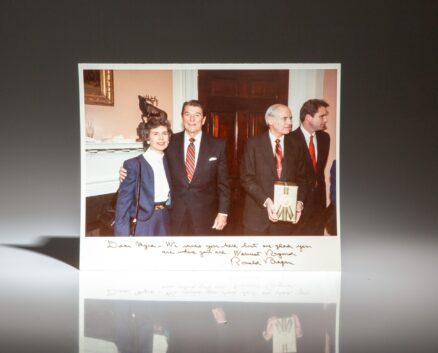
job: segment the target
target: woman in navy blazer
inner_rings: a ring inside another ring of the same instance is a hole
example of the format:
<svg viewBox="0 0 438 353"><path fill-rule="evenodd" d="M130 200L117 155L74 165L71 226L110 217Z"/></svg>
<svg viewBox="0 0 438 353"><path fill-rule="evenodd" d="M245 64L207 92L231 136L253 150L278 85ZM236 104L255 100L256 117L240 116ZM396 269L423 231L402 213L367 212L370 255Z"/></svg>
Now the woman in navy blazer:
<svg viewBox="0 0 438 353"><path fill-rule="evenodd" d="M130 236L130 218L136 218L135 236L164 236L169 234L169 216L171 179L164 151L168 146L172 132L168 120L161 117L150 117L146 124L146 137L144 142L145 152L137 157L125 161L123 166L128 172L128 176L120 183L116 208L115 231L115 236ZM139 187L138 211L137 208L137 197Z"/></svg>

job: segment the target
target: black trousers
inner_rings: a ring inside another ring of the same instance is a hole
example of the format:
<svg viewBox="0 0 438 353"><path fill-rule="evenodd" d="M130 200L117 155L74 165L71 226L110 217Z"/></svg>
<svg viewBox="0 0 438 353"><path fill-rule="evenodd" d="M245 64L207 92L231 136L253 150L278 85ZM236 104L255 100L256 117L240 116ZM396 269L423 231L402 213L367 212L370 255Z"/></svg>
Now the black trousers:
<svg viewBox="0 0 438 353"><path fill-rule="evenodd" d="M213 234L211 229L202 229L196 226L195 227L195 222L192 218L190 213L188 209L186 209L184 216L184 222L178 227L172 226L172 235L179 236L177 235L184 236L198 236L209 235ZM212 222L211 227L213 224Z"/></svg>

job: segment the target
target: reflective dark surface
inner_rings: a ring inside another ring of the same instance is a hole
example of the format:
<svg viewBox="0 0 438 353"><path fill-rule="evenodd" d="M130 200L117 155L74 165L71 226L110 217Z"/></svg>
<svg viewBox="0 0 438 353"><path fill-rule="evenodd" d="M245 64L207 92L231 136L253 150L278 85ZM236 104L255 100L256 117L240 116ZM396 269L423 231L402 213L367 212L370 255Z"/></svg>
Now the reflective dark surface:
<svg viewBox="0 0 438 353"><path fill-rule="evenodd" d="M84 352L99 352L99 347L106 346L108 350L117 348L119 352L142 352L146 353L167 352L290 352L335 352L336 336L336 304L304 303L299 304L283 303L193 302L170 302L91 300L85 300L84 333Z"/></svg>
<svg viewBox="0 0 438 353"><path fill-rule="evenodd" d="M2 55L0 149L1 153L0 240L8 244L33 244L40 235L76 236L80 229L80 170L78 62L157 63L170 62L311 63L338 62L342 64L341 131L340 179L343 270L339 316L339 351L343 353L359 352L438 353L437 213L436 209L438 167L436 155L437 132L436 105L436 1L388 1L372 2L282 1L246 3L233 0L189 3L133 1L127 2L89 1L1 1L0 6L0 32ZM79 273L75 268L41 254L3 247L0 251L0 351L9 353L38 352L78 352L81 327L79 296ZM67 247L62 255L69 257L76 250Z"/></svg>
<svg viewBox="0 0 438 353"><path fill-rule="evenodd" d="M185 276L180 273L151 272L135 273L132 278L126 273L115 275L102 273L92 274L87 278L75 268L53 258L27 250L4 247L0 247L0 352L166 352L274 352L274 341L278 343L282 336L290 345L295 336L297 352L405 352L437 352L438 309L435 246L422 247L420 252L412 246L400 247L398 252L386 252L387 266L374 267L378 263L371 261L366 271L345 271L342 276L340 303L336 291L339 281L327 274L283 273L248 274L239 281L238 274L211 274L200 272L198 276ZM374 260L381 258L378 251L374 256ZM406 266L409 257L411 266ZM275 325L281 328L275 332Z"/></svg>

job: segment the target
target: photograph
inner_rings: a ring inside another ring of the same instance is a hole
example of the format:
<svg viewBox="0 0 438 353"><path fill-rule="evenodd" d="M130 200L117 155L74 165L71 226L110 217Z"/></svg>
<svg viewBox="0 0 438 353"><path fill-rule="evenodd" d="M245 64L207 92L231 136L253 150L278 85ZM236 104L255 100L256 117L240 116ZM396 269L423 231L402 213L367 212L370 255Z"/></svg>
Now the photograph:
<svg viewBox="0 0 438 353"><path fill-rule="evenodd" d="M340 181L336 178L338 163L340 72L340 64L227 64L131 65L79 64L81 102L82 189L82 231L85 238L114 238L106 243L108 248L125 247L128 238L152 240L161 237L179 242L181 237L199 240L207 238L229 238L234 242L239 236L251 239L296 238L304 237L308 243L315 237L339 237L337 195ZM113 105L88 100L90 85L102 86L102 77L111 74L111 97Z"/></svg>

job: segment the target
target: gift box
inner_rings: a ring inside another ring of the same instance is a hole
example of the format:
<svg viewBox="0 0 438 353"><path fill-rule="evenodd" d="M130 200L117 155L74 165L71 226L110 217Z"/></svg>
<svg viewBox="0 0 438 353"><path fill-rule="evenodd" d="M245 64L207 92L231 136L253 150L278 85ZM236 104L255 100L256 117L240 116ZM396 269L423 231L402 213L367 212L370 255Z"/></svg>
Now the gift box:
<svg viewBox="0 0 438 353"><path fill-rule="evenodd" d="M296 184L288 182L274 182L274 210L279 220L279 221L290 222L295 222L296 218L297 199L298 187Z"/></svg>
<svg viewBox="0 0 438 353"><path fill-rule="evenodd" d="M295 322L292 316L288 318L277 318L274 324L273 335L273 353L292 353L297 352Z"/></svg>

